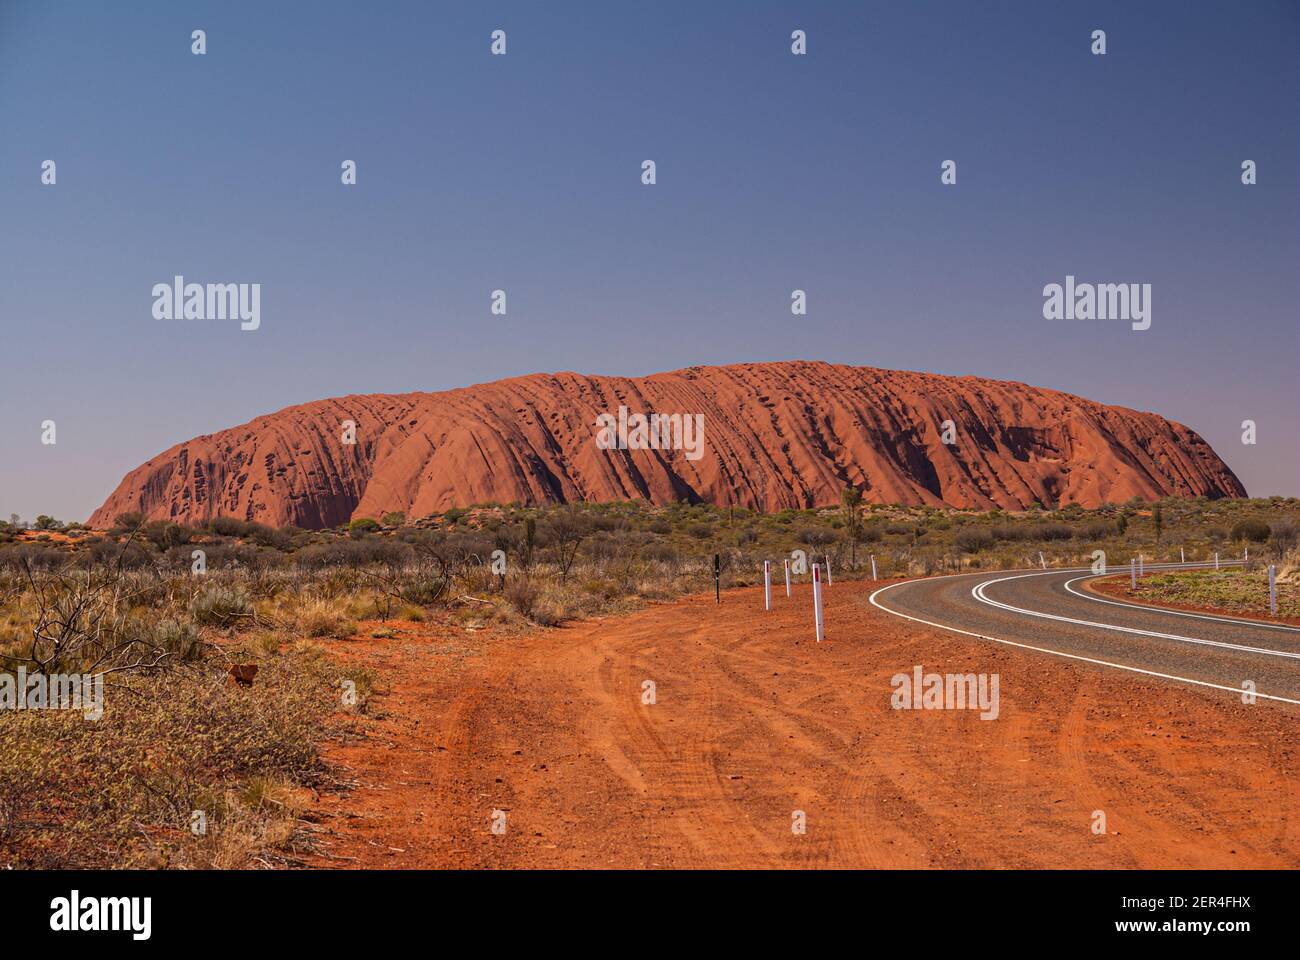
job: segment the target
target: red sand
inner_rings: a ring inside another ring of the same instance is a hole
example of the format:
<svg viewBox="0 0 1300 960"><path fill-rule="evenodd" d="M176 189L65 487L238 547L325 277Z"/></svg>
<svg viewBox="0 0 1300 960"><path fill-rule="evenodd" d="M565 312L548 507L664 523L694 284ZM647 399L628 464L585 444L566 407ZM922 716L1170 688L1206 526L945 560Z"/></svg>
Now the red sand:
<svg viewBox="0 0 1300 960"><path fill-rule="evenodd" d="M355 867L1195 867L1300 867L1300 765L1294 714L1223 695L1116 674L911 626L864 603L871 584L842 581L826 591L828 641L812 643L807 588L764 615L759 589L729 591L720 609L708 597L655 606L638 614L516 636L403 623L398 638L331 643L332 650L376 667L392 689L376 703L382 717L364 721L368 741L331 747L328 756L359 784L349 793L323 795L317 809L325 854L315 865ZM915 664L937 671L997 671L1001 677L1001 717L987 722L968 711L892 711L889 677ZM658 703L642 705L641 684L654 680ZM490 832L493 809L506 812L506 833ZM794 810L807 814L806 835L790 832ZM1095 810L1106 813L1107 833L1091 832Z"/></svg>

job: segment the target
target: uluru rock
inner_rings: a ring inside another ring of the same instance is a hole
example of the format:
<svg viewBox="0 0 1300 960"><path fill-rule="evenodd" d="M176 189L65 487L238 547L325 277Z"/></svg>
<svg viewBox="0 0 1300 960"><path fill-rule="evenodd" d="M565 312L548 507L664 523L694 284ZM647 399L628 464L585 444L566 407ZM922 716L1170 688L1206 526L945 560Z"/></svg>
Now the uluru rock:
<svg viewBox="0 0 1300 960"><path fill-rule="evenodd" d="M1245 497L1243 485L1203 439L1189 428L1158 416L1018 383L802 361L692 368L635 378L556 373L531 375L442 392L351 396L303 404L177 445L130 472L89 521L102 528L126 512L197 525L218 515L316 529L399 510L412 518L480 502L545 503L642 499L661 504L681 500L741 505L767 511L835 504L844 486L857 486L867 502L976 508L1083 505L1165 496ZM632 414L703 415L703 440L696 460L680 449L603 449L597 442L599 414L617 415L621 405ZM953 420L953 443L943 443L943 422ZM355 443L344 443L346 421L355 423Z"/></svg>

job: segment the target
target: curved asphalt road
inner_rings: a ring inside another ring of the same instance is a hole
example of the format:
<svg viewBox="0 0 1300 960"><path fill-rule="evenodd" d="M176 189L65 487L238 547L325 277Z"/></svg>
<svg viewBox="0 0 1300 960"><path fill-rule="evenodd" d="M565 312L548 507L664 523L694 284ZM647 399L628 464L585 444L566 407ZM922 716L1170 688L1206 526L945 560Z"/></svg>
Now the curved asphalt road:
<svg viewBox="0 0 1300 960"><path fill-rule="evenodd" d="M1156 675L1166 681L1222 689L1239 696L1247 679L1256 683L1257 703L1300 706L1300 628L1136 606L1092 595L1082 589L1082 582L1094 577L1088 568L1070 570L986 572L900 582L877 590L869 597L872 604L892 614L933 626L991 641L1093 664L1097 668ZM1179 568L1177 564L1146 569Z"/></svg>

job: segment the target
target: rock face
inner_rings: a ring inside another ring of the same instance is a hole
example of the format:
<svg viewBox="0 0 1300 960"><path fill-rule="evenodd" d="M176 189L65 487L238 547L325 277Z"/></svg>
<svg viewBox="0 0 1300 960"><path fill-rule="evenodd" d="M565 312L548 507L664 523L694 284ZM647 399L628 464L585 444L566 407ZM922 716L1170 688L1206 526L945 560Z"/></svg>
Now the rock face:
<svg viewBox="0 0 1300 960"><path fill-rule="evenodd" d="M1198 434L1157 416L1017 383L796 361L701 367L637 378L539 374L438 393L352 396L303 404L174 447L129 473L89 522L102 528L126 512L196 524L219 515L315 529L398 510L412 518L479 502L555 503L581 500L644 499L659 504L685 499L774 510L836 504L845 485L857 486L869 502L1009 509L1076 503L1085 506L1166 495L1246 496L1243 485ZM604 449L598 442L598 415L618 417L620 405L633 414L703 414L703 441L694 460L682 449ZM355 444L343 443L346 421L355 422ZM955 426L954 443L943 443L943 422Z"/></svg>

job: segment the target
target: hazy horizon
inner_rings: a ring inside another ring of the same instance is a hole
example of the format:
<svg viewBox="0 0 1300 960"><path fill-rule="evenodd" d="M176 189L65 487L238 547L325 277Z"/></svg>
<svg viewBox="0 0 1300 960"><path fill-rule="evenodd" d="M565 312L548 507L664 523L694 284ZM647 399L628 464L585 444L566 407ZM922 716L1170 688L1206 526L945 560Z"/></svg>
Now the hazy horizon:
<svg viewBox="0 0 1300 960"><path fill-rule="evenodd" d="M1202 435L1254 496L1300 495L1295 379L1300 207L1294 92L1300 79L1296 7L1288 3L1058 7L1032 3L879 5L718 3L708 5L389 4L372 10L325 2L307 13L246 3L107 7L12 2L0 6L0 304L8 361L0 378L0 514L84 520L132 469L178 443L298 404L346 394L432 392L549 370L636 377L692 366L803 359L1026 383L1174 419ZM261 283L260 329L243 332L236 321L154 319L151 288L178 275L199 283ZM1044 320L1043 286L1065 280L1152 285L1152 327L1134 331L1126 320ZM791 290L807 290L808 316L791 316ZM489 54L494 29L508 31L508 55ZM357 185L340 184L341 161L357 161ZM507 315L490 314L489 295L507 290ZM808 54L790 54L793 29L807 31ZM940 184L940 163L957 161L957 184ZM207 54L191 54L191 30L206 30ZM1090 54L1092 30L1106 30L1107 54ZM657 162L657 184L639 182L644 159ZM1241 161L1257 163L1258 183L1241 184ZM58 444L40 443L44 420L57 422ZM1245 419L1258 423L1258 444L1240 442ZM40 183L46 159L57 161L57 185Z"/></svg>

